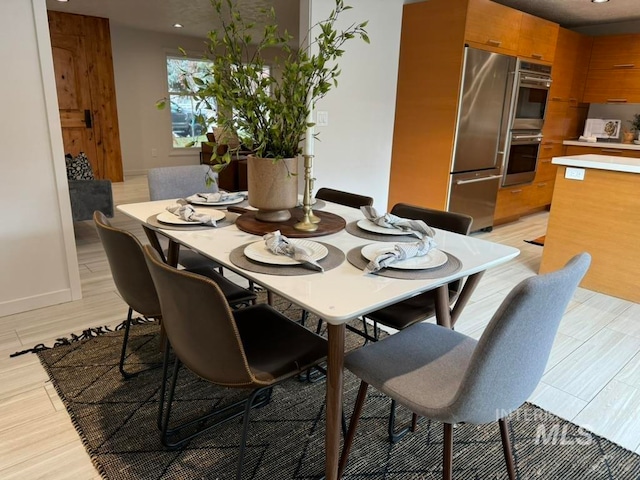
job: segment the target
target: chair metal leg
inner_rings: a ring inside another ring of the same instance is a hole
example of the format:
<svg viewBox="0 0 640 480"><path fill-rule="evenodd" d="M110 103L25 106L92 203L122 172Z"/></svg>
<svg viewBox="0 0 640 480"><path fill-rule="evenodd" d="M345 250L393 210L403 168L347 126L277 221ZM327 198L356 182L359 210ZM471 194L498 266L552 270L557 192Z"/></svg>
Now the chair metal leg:
<svg viewBox="0 0 640 480"><path fill-rule="evenodd" d="M500 429L503 448L508 474L510 480L515 480L516 476L515 471L515 466L512 451L512 446L510 441L509 430L509 424L506 416L498 421Z"/></svg>
<svg viewBox="0 0 640 480"><path fill-rule="evenodd" d="M119 370L123 378L127 379L132 378L136 374L129 373L124 370L124 363L126 355L126 348L127 348L130 329L131 322L133 313L133 309L129 306L127 318L125 322L125 329L120 359L119 366Z"/></svg>
<svg viewBox="0 0 640 480"><path fill-rule="evenodd" d="M163 368L161 384L159 405L159 409L157 419L157 426L159 430L162 430L163 411L166 391L166 384L169 361L170 348L170 344L165 334L163 344Z"/></svg>
<svg viewBox="0 0 640 480"><path fill-rule="evenodd" d="M248 434L249 420L250 412L253 405L254 401L263 391L267 390L269 391L268 395L270 398L271 387L265 387L253 391L246 401L243 418L243 426L238 456L238 460L236 476L236 480L240 480L242 476L243 459L246 446L246 442Z"/></svg>
<svg viewBox="0 0 640 480"><path fill-rule="evenodd" d="M453 424L443 424L444 430L443 455L443 480L452 480L453 454Z"/></svg>
<svg viewBox="0 0 640 480"><path fill-rule="evenodd" d="M412 431L411 427L406 427L396 432L395 430L396 408L396 401L392 399L391 404L390 413L388 423L388 433L389 439L392 444L397 442L403 438L409 431Z"/></svg>
<svg viewBox="0 0 640 480"><path fill-rule="evenodd" d="M173 402L179 369L181 363L177 357L174 362L171 381L167 392L166 383L168 379L169 354L170 346L167 340L165 347L162 381L157 421L161 434L161 441L164 446L170 448L176 448L180 447L195 437L217 426L227 422L240 416L248 409L255 408L260 408L268 404L271 398L272 387L264 387L255 391L247 398L221 408L216 408L203 415L176 426L170 428L171 407ZM174 437L187 428L192 429L191 433L174 440ZM204 425L209 419L213 419L208 425Z"/></svg>
<svg viewBox="0 0 640 480"><path fill-rule="evenodd" d="M129 306L127 318L125 321L125 329L122 346L119 364L119 370L123 378L127 380L136 376L141 373L158 367L160 365L155 365L149 368L141 370L135 373L127 372L124 367L126 357L126 353L130 334L130 329L133 318L133 309Z"/></svg>
<svg viewBox="0 0 640 480"><path fill-rule="evenodd" d="M308 319L309 313L307 310L303 309L302 312L299 322L302 326L305 326L306 322Z"/></svg>
<svg viewBox="0 0 640 480"><path fill-rule="evenodd" d="M349 426L345 439L342 453L340 457L338 472L338 478L341 478L347 463L349 455L355 435L357 427L367 393L368 385L366 382L362 381L360 385Z"/></svg>

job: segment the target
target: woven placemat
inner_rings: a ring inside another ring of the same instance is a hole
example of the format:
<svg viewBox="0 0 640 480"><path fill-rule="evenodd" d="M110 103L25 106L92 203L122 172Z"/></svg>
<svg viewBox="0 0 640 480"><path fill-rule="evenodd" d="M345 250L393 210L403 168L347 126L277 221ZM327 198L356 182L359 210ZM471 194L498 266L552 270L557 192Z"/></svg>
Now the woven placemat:
<svg viewBox="0 0 640 480"><path fill-rule="evenodd" d="M291 276L315 274L320 272L297 265L273 265L256 262L248 258L244 254L245 247L254 242L250 242L232 250L230 254L230 261L235 265L246 270L258 273L286 276ZM337 247L321 242L317 242L323 245L328 249L328 253L326 257L317 262L327 271L337 267L342 264L345 258L344 252Z"/></svg>
<svg viewBox="0 0 640 480"><path fill-rule="evenodd" d="M173 225L160 222L157 219L157 213L147 218L146 223L151 226L167 230L197 231L202 230L208 230L214 228L220 228L233 225L238 215L230 212L225 212L225 218L216 221L217 225L216 227L198 224L190 225Z"/></svg>
<svg viewBox="0 0 640 480"><path fill-rule="evenodd" d="M420 270L404 270L387 268L374 273L377 275L390 278L416 280L417 279L435 279L450 275L460 270L462 265L460 260L456 257L446 252L442 252L447 255L448 261L443 265L436 268ZM347 261L363 271L369 261L361 255L362 246L351 249L346 255Z"/></svg>
<svg viewBox="0 0 640 480"><path fill-rule="evenodd" d="M419 240L416 236L410 235L392 235L378 234L366 231L357 226L357 221L351 221L345 226L345 230L352 235L369 240L385 242L398 242L402 243L415 242Z"/></svg>

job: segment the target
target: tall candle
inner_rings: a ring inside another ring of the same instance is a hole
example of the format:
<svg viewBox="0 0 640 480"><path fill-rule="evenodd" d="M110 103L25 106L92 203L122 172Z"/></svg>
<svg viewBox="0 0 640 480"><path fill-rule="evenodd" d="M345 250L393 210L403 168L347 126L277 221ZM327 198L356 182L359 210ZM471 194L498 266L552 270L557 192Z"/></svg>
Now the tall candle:
<svg viewBox="0 0 640 480"><path fill-rule="evenodd" d="M308 125L306 132L305 139L305 144L304 155L314 155L314 136L314 127L310 124L314 124L313 113L313 104L311 99L311 95L309 93L308 102L309 110L308 115L306 120Z"/></svg>

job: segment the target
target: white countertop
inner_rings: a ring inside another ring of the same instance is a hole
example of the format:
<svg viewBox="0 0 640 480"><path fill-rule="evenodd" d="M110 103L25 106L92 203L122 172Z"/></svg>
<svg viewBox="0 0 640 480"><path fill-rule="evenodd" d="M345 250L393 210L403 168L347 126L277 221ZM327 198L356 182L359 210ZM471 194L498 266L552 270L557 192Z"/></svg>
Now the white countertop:
<svg viewBox="0 0 640 480"><path fill-rule="evenodd" d="M589 168L632 173L640 173L640 159L636 158L591 154L555 157L551 160L553 164L575 167Z"/></svg>
<svg viewBox="0 0 640 480"><path fill-rule="evenodd" d="M581 146L586 147L601 148L610 149L629 150L633 150L640 151L640 145L636 144L630 144L607 142L595 142L595 143L580 141L565 140L562 145Z"/></svg>

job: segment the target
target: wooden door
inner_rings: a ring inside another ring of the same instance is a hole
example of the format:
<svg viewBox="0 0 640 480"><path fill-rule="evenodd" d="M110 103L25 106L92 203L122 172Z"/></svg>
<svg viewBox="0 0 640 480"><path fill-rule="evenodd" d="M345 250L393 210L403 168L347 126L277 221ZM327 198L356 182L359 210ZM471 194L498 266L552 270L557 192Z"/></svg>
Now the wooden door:
<svg viewBox="0 0 640 480"><path fill-rule="evenodd" d="M93 124L93 118L86 57L83 38L78 36L57 34L51 34L51 40L57 93L63 141L65 152L75 156L82 151L86 154L92 166L96 178L104 178L97 162L98 157Z"/></svg>
<svg viewBox="0 0 640 480"><path fill-rule="evenodd" d="M93 168L96 178L119 182L123 180L122 156L120 142L109 24L109 19L48 11L49 28L62 127L65 152L75 155L81 151L85 152Z"/></svg>

